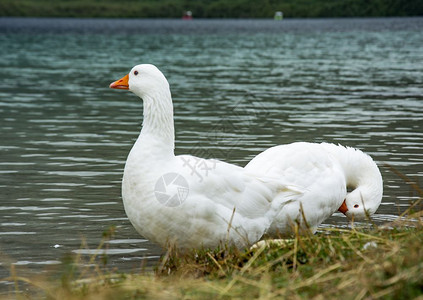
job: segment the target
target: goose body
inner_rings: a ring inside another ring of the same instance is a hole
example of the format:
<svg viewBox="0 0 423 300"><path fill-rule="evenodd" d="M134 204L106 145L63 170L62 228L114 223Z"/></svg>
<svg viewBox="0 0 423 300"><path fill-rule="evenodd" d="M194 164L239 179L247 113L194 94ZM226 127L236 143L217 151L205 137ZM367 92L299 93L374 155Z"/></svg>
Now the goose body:
<svg viewBox="0 0 423 300"><path fill-rule="evenodd" d="M357 220L364 219L375 213L380 204L383 191L382 177L377 166L370 156L357 149L326 143L317 144L313 143L298 142L290 144L272 147L259 154L246 165L245 169L259 176L263 174L283 181L297 187L301 192L296 201L282 209L275 218L268 232L283 234L291 231L292 225L292 220L296 220L313 231L337 210L343 212L349 219L353 218ZM352 191L347 193L347 188Z"/></svg>
<svg viewBox="0 0 423 300"><path fill-rule="evenodd" d="M203 247L212 248L224 243L242 248L249 246L265 236L276 237L292 233L295 223L314 232L318 225L339 209L348 217L362 218L375 212L381 202L382 192L382 179L376 164L369 156L358 150L329 144L297 143L273 147L259 154L244 168L220 161L186 155L174 156L174 139L173 108L169 85L163 74L153 65L144 64L135 66L128 75L112 83L111 88L130 90L144 100L144 118L141 132L129 154L125 166L122 184L122 196L126 214L137 231L146 238L163 246L170 242L182 249ZM351 192L347 192L347 187L351 187Z"/></svg>

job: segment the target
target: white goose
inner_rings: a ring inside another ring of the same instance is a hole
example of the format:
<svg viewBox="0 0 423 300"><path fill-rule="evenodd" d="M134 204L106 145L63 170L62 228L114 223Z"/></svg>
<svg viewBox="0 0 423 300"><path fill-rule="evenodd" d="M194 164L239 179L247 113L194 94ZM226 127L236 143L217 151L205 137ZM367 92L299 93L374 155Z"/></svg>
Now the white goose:
<svg viewBox="0 0 423 300"><path fill-rule="evenodd" d="M273 147L256 156L245 168L219 161L202 159L188 155L174 156L174 136L173 107L169 85L164 75L154 65L142 64L133 67L128 75L110 84L110 88L131 90L144 101L144 118L141 132L126 161L122 184L122 195L126 214L133 225L142 236L163 246L172 242L182 249L203 247L212 248L224 243L242 248L252 245L266 235L270 237L291 234L295 224L314 232L321 223L339 209L349 218L359 219L374 214L381 202L383 188L381 175L377 166L369 156L358 150L330 144L297 143ZM352 191L347 193L347 186Z"/></svg>

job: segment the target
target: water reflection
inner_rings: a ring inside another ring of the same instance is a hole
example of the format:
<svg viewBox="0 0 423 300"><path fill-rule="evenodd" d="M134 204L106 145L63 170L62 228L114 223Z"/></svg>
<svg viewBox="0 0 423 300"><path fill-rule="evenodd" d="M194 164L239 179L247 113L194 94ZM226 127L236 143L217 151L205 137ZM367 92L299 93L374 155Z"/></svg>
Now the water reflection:
<svg viewBox="0 0 423 300"><path fill-rule="evenodd" d="M108 244L111 265L126 271L138 267L141 261L153 262L161 252L157 246L139 237L126 218L120 198L120 182L126 157L139 131L142 117L142 103L131 94L117 93L107 88L109 83L129 71L132 65L142 62L154 63L161 68L170 81L175 105L176 149L177 154L190 153L217 158L243 165L258 153L271 146L297 141L332 142L357 147L371 154L381 166L385 185L384 201L374 219L378 222L391 221L415 199L415 194L403 181L382 165L389 164L408 176L418 180L422 177L423 96L423 71L416 67L423 57L421 27L423 19L301 20L274 23L263 21L188 22L198 27L189 28L177 21L145 21L65 20L20 20L0 18L0 129L2 134L0 166L1 214L0 250L20 266L27 265L33 267L58 263L65 253L93 254L101 239L101 233L112 225L116 226L116 236ZM336 213L324 226L335 223L339 226L347 226L344 216ZM128 34L108 34L109 29L125 24ZM8 274L7 265L1 264L0 279ZM84 238L88 247L80 246Z"/></svg>

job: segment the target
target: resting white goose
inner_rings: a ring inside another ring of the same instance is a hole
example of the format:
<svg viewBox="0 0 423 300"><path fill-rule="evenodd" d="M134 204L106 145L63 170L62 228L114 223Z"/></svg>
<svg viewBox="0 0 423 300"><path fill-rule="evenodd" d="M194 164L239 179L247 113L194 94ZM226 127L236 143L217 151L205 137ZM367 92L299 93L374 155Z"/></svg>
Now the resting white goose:
<svg viewBox="0 0 423 300"><path fill-rule="evenodd" d="M172 243L181 249L205 247L212 248L224 243L242 248L252 245L264 236L275 237L292 234L295 223L314 232L321 223L339 209L348 217L358 219L374 213L380 204L382 195L382 180L379 170L373 160L361 151L331 144L297 143L273 147L258 155L244 168L220 161L202 159L188 155L174 156L174 136L173 107L169 85L164 75L154 65L143 64L133 67L128 75L110 84L110 88L130 90L144 101L144 118L141 132L126 161L122 184L122 195L126 214L137 231L146 238L163 246ZM347 186L353 191L347 193Z"/></svg>

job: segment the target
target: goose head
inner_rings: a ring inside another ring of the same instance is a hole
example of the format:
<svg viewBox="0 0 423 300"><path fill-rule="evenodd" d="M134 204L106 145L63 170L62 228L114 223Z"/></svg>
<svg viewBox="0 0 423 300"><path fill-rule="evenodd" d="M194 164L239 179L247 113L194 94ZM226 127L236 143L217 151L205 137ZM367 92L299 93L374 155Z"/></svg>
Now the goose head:
<svg viewBox="0 0 423 300"><path fill-rule="evenodd" d="M109 88L130 90L132 92L143 99L148 97L153 98L155 94L159 91L163 90L165 91L169 90L169 85L167 80L163 74L156 66L149 64L139 64L141 65L134 66L129 73L120 79L110 84Z"/></svg>
<svg viewBox="0 0 423 300"><path fill-rule="evenodd" d="M382 196L381 193L367 193L358 188L346 194L346 197L341 206L338 210L344 214L349 219L357 220L361 220L368 219L371 215L375 213L379 206L380 205Z"/></svg>

